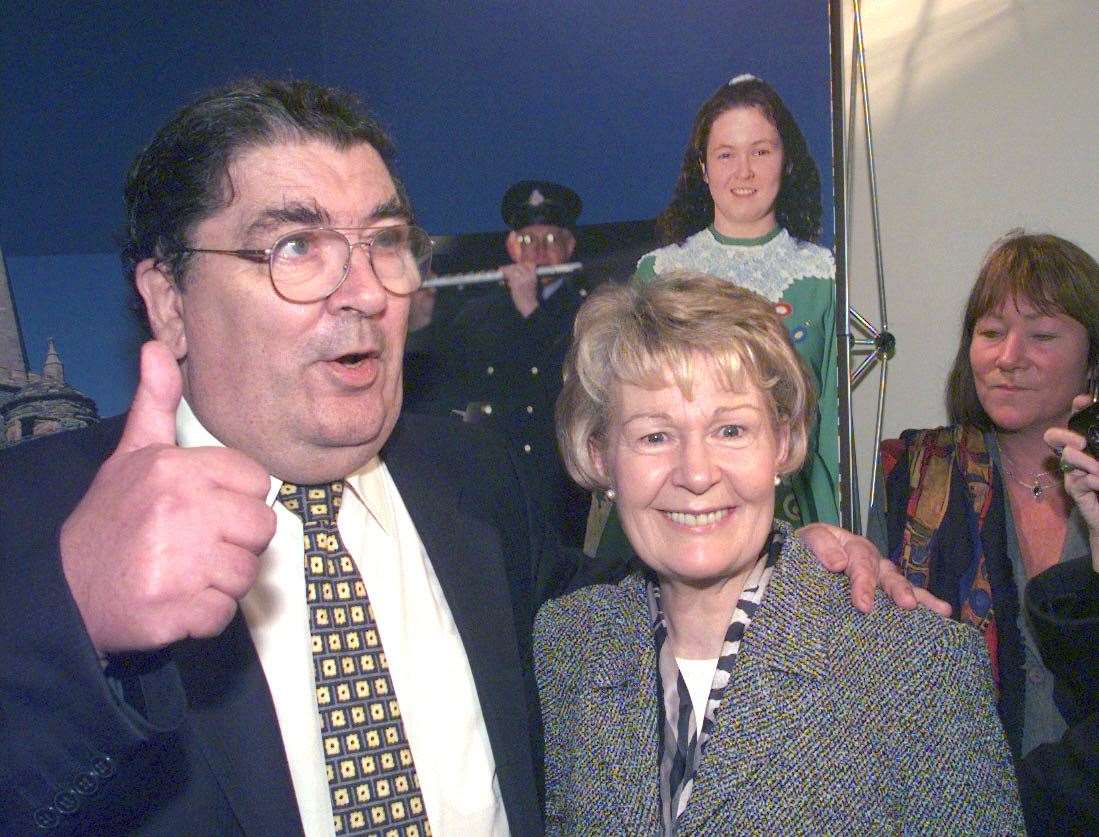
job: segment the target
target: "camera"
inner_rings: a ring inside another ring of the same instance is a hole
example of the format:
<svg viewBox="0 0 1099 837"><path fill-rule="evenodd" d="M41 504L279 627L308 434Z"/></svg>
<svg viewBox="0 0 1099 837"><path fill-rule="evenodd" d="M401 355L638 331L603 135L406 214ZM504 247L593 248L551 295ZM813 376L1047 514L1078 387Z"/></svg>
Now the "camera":
<svg viewBox="0 0 1099 837"><path fill-rule="evenodd" d="M1085 451L1093 457L1099 459L1099 401L1072 415L1068 422L1069 429L1083 436L1086 442Z"/></svg>

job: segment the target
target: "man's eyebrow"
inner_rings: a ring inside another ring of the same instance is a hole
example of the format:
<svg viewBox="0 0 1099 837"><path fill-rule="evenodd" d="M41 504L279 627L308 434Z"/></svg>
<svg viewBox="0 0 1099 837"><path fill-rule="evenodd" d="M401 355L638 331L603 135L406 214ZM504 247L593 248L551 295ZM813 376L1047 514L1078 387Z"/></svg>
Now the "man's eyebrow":
<svg viewBox="0 0 1099 837"><path fill-rule="evenodd" d="M245 228L245 240L254 241L257 236L264 232L288 225L297 225L309 227L327 225L330 220L328 214L318 206L298 203L284 205L280 207L270 207L261 211L251 223Z"/></svg>
<svg viewBox="0 0 1099 837"><path fill-rule="evenodd" d="M243 232L245 241L253 242L265 233L287 226L315 227L332 226L332 218L326 210L315 203L289 203L281 206L268 207L260 211ZM363 220L363 226L370 226L379 220L400 219L407 219L409 215L408 209L399 196L393 195L375 207Z"/></svg>
<svg viewBox="0 0 1099 837"><path fill-rule="evenodd" d="M364 226L370 226L374 221L396 219L409 219L409 211L407 207L397 194L395 194L375 207L368 217L364 219Z"/></svg>

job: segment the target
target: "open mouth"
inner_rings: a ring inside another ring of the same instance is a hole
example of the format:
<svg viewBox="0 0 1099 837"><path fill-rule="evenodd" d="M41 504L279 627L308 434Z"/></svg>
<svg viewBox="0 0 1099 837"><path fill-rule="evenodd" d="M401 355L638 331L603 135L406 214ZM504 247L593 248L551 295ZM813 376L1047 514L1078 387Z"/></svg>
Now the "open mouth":
<svg viewBox="0 0 1099 837"><path fill-rule="evenodd" d="M371 355L367 353L349 353L335 358L335 362L346 367L354 367L358 366L370 358Z"/></svg>
<svg viewBox="0 0 1099 837"><path fill-rule="evenodd" d="M674 511L667 511L663 513L673 522L680 525L691 527L706 526L714 524L728 516L731 510L727 508L698 514Z"/></svg>

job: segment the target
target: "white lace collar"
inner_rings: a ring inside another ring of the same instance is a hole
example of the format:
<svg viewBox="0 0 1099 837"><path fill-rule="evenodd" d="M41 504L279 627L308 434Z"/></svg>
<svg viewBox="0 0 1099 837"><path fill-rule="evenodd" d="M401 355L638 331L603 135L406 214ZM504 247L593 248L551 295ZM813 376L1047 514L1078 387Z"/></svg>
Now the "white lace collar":
<svg viewBox="0 0 1099 837"><path fill-rule="evenodd" d="M825 248L793 238L784 228L777 228L775 233L756 239L733 239L725 237L708 228L689 237L682 246L673 244L653 252L655 274L662 274L677 270L700 272L723 278L756 292L773 303L779 301L787 288L797 280L808 277L833 278L835 272L833 254Z"/></svg>

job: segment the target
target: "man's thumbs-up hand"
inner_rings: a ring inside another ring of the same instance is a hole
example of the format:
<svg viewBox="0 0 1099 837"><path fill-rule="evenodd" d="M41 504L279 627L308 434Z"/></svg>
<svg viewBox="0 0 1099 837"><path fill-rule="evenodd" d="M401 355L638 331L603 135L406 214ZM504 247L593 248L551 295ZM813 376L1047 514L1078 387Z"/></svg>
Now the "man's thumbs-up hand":
<svg viewBox="0 0 1099 837"><path fill-rule="evenodd" d="M155 649L188 637L207 637L219 634L233 617L238 602L254 584L258 571L258 557L275 533L275 512L264 502L270 483L265 469L245 454L226 448L177 448L175 441L175 415L182 393L181 371L167 346L152 340L142 348L139 382L119 446L100 469L84 497L62 527L60 545L64 573L89 635L99 654Z"/></svg>
<svg viewBox="0 0 1099 837"><path fill-rule="evenodd" d="M138 385L133 398L124 431L114 457L154 445L174 446L176 438L175 415L182 396L182 376L177 362L166 345L155 340L147 343L142 347Z"/></svg>

